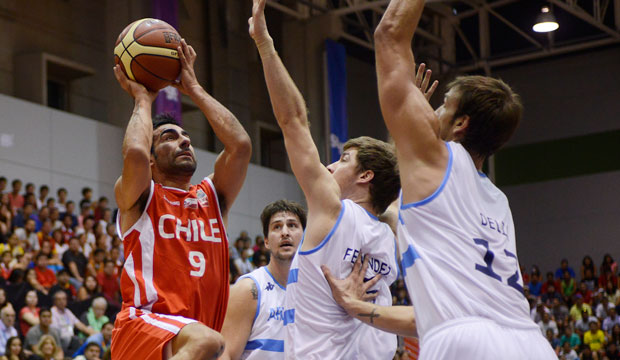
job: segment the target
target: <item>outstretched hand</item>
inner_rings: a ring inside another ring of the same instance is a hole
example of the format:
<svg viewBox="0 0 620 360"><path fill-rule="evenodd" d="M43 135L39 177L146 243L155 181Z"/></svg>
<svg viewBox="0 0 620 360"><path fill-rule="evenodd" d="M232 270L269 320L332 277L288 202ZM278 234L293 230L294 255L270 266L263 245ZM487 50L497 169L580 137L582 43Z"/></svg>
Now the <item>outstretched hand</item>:
<svg viewBox="0 0 620 360"><path fill-rule="evenodd" d="M197 80L194 69L194 65L196 57L196 52L190 44L189 46L183 38L180 44L177 48L181 65L181 72L179 80L172 85L177 88L182 94L189 94L194 87L201 87Z"/></svg>
<svg viewBox="0 0 620 360"><path fill-rule="evenodd" d="M262 44L272 41L268 31L264 11L265 10L266 0L253 0L252 15L248 20L249 28L249 33L252 38L255 42L258 47L260 48Z"/></svg>
<svg viewBox="0 0 620 360"><path fill-rule="evenodd" d="M415 83L417 87L421 90L427 100L430 101L430 99L437 87L439 83L436 79L429 88L430 79L431 79L432 72L429 68L425 73L426 63L421 63L418 68L416 74Z"/></svg>
<svg viewBox="0 0 620 360"><path fill-rule="evenodd" d="M113 68L114 75L121 86L126 92L136 100L141 99L146 99L152 103L158 95L157 91L153 92L148 90L141 84L129 79L126 75L122 70L120 65L116 64Z"/></svg>
<svg viewBox="0 0 620 360"><path fill-rule="evenodd" d="M360 259L361 255L357 258L351 273L344 279L337 279L333 277L329 268L324 265L320 265L323 273L331 289L333 297L340 306L341 306L351 315L352 310L351 306L356 301L368 301L372 300L378 296L378 292L368 294L368 290L378 282L382 274L378 274L370 280L364 282L364 275L368 269L369 256L364 256L363 265Z"/></svg>

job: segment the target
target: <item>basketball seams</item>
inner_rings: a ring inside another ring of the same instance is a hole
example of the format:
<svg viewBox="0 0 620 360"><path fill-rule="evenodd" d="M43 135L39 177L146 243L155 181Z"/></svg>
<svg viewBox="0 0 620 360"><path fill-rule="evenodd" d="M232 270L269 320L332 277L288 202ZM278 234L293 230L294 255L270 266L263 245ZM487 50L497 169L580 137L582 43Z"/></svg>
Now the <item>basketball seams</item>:
<svg viewBox="0 0 620 360"><path fill-rule="evenodd" d="M138 61L137 58L143 55L162 57L172 59L177 59L173 57L162 56L164 55L145 54L141 54L134 57L132 58L140 67L151 75L161 80L169 82L173 81L176 79L171 79L173 80L163 78L149 70L149 69Z"/></svg>

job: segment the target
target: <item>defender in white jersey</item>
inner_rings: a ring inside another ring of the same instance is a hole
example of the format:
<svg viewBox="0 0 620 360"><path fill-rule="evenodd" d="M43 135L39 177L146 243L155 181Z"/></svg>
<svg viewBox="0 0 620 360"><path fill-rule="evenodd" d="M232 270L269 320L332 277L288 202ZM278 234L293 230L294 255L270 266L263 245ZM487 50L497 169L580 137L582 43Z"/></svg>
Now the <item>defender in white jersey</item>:
<svg viewBox="0 0 620 360"><path fill-rule="evenodd" d="M231 288L227 312L222 331L226 344L224 355L219 359L284 359L284 320L286 283L291 263L302 237L306 222L306 212L298 203L285 200L279 200L266 206L261 215L265 245L271 254L269 264L241 277Z"/></svg>
<svg viewBox="0 0 620 360"><path fill-rule="evenodd" d="M387 126L396 144L401 175L402 190L398 229L399 247L402 257L403 272L417 316L416 323L421 342L420 359L556 359L554 352L528 316L528 304L522 293L521 276L517 260L514 228L507 198L480 171L485 160L507 142L521 119L522 107L518 96L502 81L487 77L476 76L460 77L450 84L443 105L434 113L416 82L411 41L424 7L424 0L392 0L375 33L376 61L381 109ZM377 310L378 315L389 316L390 308Z"/></svg>
<svg viewBox="0 0 620 360"><path fill-rule="evenodd" d="M322 165L308 126L306 107L303 99L276 52L266 26L264 15L265 0L254 0L253 17L249 20L251 36L255 41L260 55L275 116L282 130L292 169L306 197L308 208L308 223L304 238L289 272L284 320L286 330L285 358L322 359L392 359L396 345L394 337L365 327L345 313L332 298L329 286L321 274L320 266L325 263L334 273L347 276L361 250L366 252L373 267L368 269L368 279L382 272L384 276L372 291L378 291L378 300L390 304L389 285L396 275L393 232L376 219L396 197L400 186L393 147L384 142L366 137L349 140L340 159L326 168Z"/></svg>

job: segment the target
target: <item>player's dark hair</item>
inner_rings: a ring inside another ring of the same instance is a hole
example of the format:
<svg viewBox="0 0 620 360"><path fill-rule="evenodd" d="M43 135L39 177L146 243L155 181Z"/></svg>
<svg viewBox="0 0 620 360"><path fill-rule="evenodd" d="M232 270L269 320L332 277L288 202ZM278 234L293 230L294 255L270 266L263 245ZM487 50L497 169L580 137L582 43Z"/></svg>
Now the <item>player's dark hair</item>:
<svg viewBox="0 0 620 360"><path fill-rule="evenodd" d="M400 180L396 156L394 146L386 142L369 137L364 136L348 140L344 145L343 150L345 151L352 148L357 150L358 173L370 170L374 175L371 181L369 190L373 209L379 214L383 213L392 202L397 198L400 187Z"/></svg>
<svg viewBox="0 0 620 360"><path fill-rule="evenodd" d="M459 97L459 104L452 121L462 116L469 115L469 122L464 135L460 142L469 152L485 158L493 154L508 141L516 129L521 119L523 109L519 95L513 92L509 85L498 79L482 76L463 76L457 78L448 85L448 89L455 89Z"/></svg>
<svg viewBox="0 0 620 360"><path fill-rule="evenodd" d="M160 127L161 126L168 124L179 125L177 121L172 114L168 113L162 113L155 115L152 120L153 126L153 131ZM154 151L154 147L152 144L151 148L151 152L153 155Z"/></svg>
<svg viewBox="0 0 620 360"><path fill-rule="evenodd" d="M306 211L301 205L293 201L282 199L269 204L264 208L261 214L261 219L263 230L264 237L268 237L269 224L271 219L274 214L281 212L288 212L293 214L298 217L303 229L305 229L307 216Z"/></svg>

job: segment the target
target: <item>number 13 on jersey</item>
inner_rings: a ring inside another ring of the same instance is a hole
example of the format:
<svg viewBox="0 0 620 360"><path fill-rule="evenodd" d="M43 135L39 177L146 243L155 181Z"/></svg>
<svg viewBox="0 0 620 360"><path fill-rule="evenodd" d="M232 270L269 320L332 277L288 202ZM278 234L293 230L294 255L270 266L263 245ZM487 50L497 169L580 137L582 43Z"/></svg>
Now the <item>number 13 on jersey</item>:
<svg viewBox="0 0 620 360"><path fill-rule="evenodd" d="M483 259L486 264L487 265L475 264L475 269L480 272L503 283L504 282L501 276L495 272L492 265L496 255L489 247L489 242L486 240L478 238L474 238L473 241L478 245L484 247L486 251L483 257ZM521 293L523 293L523 288L519 282L520 278L517 259L516 255L505 249L503 249L504 255L508 258L514 258L514 262L516 263L516 271L511 276L506 279L506 284L514 288ZM501 259L502 264L509 262L513 262L508 259Z"/></svg>

